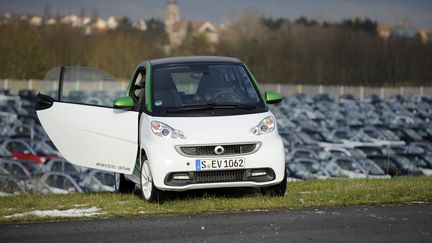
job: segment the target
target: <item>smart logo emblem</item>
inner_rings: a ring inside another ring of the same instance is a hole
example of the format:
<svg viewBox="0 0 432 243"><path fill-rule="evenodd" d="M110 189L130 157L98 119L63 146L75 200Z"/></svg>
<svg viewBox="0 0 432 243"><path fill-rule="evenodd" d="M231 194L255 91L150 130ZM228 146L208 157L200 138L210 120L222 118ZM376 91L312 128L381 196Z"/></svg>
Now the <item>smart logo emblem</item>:
<svg viewBox="0 0 432 243"><path fill-rule="evenodd" d="M216 155L220 155L224 154L225 150L222 146L216 146L214 150L214 152Z"/></svg>

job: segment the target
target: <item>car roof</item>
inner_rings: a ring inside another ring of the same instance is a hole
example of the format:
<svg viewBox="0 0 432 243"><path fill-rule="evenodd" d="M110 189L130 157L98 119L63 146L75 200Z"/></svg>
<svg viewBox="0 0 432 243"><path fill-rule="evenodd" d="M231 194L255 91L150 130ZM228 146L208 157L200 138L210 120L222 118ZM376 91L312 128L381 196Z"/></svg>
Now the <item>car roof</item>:
<svg viewBox="0 0 432 243"><path fill-rule="evenodd" d="M174 57L162 58L150 60L148 61L153 65L165 65L176 64L186 63L207 62L220 62L237 63L241 63L240 59L230 57L214 56L184 56L180 57ZM139 63L139 66L144 66L145 62L146 61Z"/></svg>

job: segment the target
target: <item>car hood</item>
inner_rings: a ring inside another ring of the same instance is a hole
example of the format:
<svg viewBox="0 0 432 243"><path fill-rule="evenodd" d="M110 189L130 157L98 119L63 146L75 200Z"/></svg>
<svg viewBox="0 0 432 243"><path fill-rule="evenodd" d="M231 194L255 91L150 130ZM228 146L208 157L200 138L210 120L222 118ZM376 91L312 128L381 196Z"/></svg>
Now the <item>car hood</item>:
<svg viewBox="0 0 432 243"><path fill-rule="evenodd" d="M181 130L184 134L188 143L200 142L204 138L208 143L232 140L229 138L235 138L239 140L249 141L258 140L260 136L253 135L251 132L251 128L258 125L263 119L270 115L274 117L271 112L263 112L265 113L249 114L245 115L225 116L197 117L150 117L148 123L149 128L151 121L157 121L162 122L171 127L178 130ZM271 134L277 133L277 126L275 129ZM143 124L144 127L147 124Z"/></svg>

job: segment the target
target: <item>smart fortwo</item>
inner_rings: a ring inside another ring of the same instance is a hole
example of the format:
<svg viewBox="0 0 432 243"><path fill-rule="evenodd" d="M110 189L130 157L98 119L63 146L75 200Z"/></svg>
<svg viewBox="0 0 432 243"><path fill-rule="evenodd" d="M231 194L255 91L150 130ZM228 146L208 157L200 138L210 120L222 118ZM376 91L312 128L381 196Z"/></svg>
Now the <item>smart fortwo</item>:
<svg viewBox="0 0 432 243"><path fill-rule="evenodd" d="M249 69L239 59L224 57L200 57L196 56L157 59L142 62L138 65L127 89L126 95L109 102L109 92L114 94L115 89L110 88L108 84L120 85L112 76L103 71L86 67L62 67L51 70L46 76L44 82L49 84L51 91L42 91L37 98L37 114L45 130L55 145L67 160L77 165L114 172L116 176L116 189L121 192L131 192L138 184L146 201L157 201L167 191L182 191L196 189L239 187L260 187L263 193L278 196L284 196L286 188L286 176L283 143L277 131L275 118L268 108L268 104L280 102L282 98L279 94L272 92L260 93L257 83ZM92 87L97 87L98 91L89 94Z"/></svg>

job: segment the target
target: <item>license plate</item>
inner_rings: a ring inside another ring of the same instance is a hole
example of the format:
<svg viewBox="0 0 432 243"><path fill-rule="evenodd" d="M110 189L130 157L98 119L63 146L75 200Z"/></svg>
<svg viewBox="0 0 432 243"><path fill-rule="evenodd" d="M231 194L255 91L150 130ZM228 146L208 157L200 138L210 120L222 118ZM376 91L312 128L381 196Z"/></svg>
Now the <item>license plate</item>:
<svg viewBox="0 0 432 243"><path fill-rule="evenodd" d="M245 168L245 159L243 158L225 158L223 159L198 159L195 161L196 167L196 171L209 170L229 169L244 168Z"/></svg>

